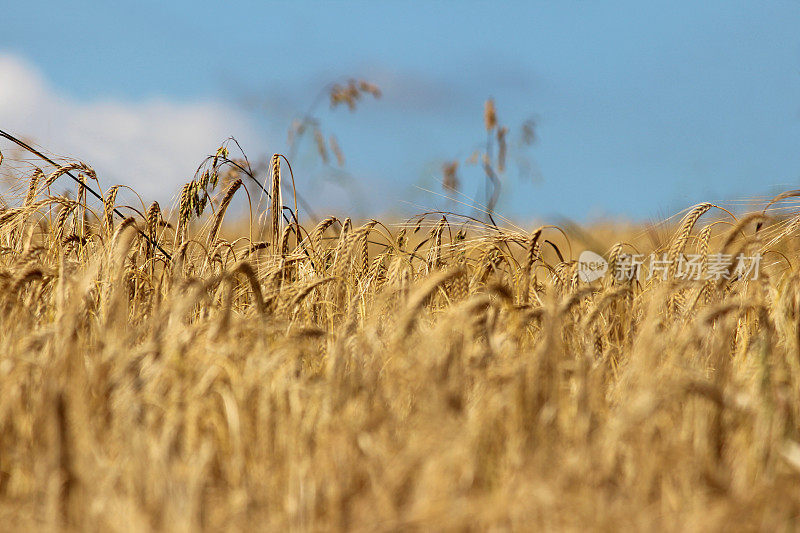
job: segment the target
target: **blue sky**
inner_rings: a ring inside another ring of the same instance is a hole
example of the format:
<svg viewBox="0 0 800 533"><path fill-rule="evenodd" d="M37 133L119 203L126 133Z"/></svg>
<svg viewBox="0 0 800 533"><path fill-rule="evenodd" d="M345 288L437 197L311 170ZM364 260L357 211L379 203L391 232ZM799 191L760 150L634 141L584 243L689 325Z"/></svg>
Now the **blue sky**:
<svg viewBox="0 0 800 533"><path fill-rule="evenodd" d="M496 100L500 120L513 128L529 117L536 117L539 141L524 154L533 172L520 177L513 166L506 177L499 211L517 219L567 217L585 220L607 215L659 219L700 201L724 202L767 195L800 186L800 2L481 2L203 3L178 1L169 3L18 2L4 7L0 25L0 125L29 136L54 153L83 158L101 169L101 178L129 183L149 196L171 198L206 154L228 135L239 137L251 158L287 150L286 129L327 83L354 77L376 81L385 93L379 101L366 101L356 113L320 106L317 113L327 133L335 133L347 157L348 180L319 164L310 152L297 155L298 187L319 211L355 209L366 215L447 207L468 211L423 190L440 190L441 162L466 156L483 140L482 103L490 96ZM464 193L480 201L477 169L461 168Z"/></svg>

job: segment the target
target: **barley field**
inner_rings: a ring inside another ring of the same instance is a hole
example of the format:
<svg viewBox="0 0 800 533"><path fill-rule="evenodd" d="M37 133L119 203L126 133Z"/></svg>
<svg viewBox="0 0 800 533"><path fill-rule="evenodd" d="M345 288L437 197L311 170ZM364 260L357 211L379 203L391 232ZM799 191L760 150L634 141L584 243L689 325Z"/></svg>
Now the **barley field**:
<svg viewBox="0 0 800 533"><path fill-rule="evenodd" d="M508 222L433 211L407 220L306 219L298 213L288 161L275 154L262 188L224 147L208 159L167 210L144 200L140 207L117 202L123 188L108 187L88 164L55 160L15 174L0 212L0 526L3 531L508 531L553 530L792 531L800 528L800 349L799 192L789 192L736 215L709 203L693 206L658 226L607 224L572 230L549 225L522 228ZM761 254L758 277L724 276L679 279L674 268L620 280L613 273L634 252L675 260L694 253L701 275L722 257ZM609 262L606 274L590 282L581 278L578 253L591 248ZM225 214L238 201L250 206L249 218ZM72 197L55 193L61 185L75 187Z"/></svg>

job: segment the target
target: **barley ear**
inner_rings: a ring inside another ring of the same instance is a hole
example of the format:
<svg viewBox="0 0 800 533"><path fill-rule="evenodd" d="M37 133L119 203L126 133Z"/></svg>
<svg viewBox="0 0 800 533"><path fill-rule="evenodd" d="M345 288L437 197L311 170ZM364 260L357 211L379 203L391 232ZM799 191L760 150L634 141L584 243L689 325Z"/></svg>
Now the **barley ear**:
<svg viewBox="0 0 800 533"><path fill-rule="evenodd" d="M280 251L279 242L282 228L281 223L282 208L281 197L280 157L279 154L274 154L271 163L271 171L272 177L271 181L270 194L271 201L270 210L270 230L272 239L271 243L274 251Z"/></svg>
<svg viewBox="0 0 800 533"><path fill-rule="evenodd" d="M693 227L699 218L710 209L713 205L709 203L701 203L696 206L685 216L681 225L668 251L668 257L670 261L669 272L669 277L673 277L677 262L678 256L683 252Z"/></svg>
<svg viewBox="0 0 800 533"><path fill-rule="evenodd" d="M228 188L215 215L211 230L209 234L208 243L209 247L215 243L226 211L229 205L238 189L242 184L242 180L238 178L232 182Z"/></svg>

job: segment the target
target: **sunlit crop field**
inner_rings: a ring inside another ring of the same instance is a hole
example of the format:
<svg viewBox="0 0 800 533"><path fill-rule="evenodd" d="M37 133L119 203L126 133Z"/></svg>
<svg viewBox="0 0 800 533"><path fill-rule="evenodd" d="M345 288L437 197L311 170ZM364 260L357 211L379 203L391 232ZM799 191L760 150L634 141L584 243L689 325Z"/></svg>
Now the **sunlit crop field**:
<svg viewBox="0 0 800 533"><path fill-rule="evenodd" d="M730 213L709 203L693 206L657 227L605 224L586 228L520 227L501 219L432 212L406 220L307 219L298 213L287 161L276 155L261 186L224 147L207 160L170 209L145 201L145 209L116 201L123 189L111 187L86 164L57 161L14 173L0 218L0 526L2 530L174 531L219 530L494 531L567 530L796 530L800 525L800 294L797 193L784 195L749 213ZM607 263L607 270L591 282L581 275L580 251L593 250ZM228 207L248 194L253 208L226 221ZM733 260L760 256L758 272L737 272ZM620 278L621 265L637 254L644 257L640 269ZM696 277L681 276L678 267L689 256L696 258ZM651 269L650 253L674 267ZM69 184L76 193L70 197L54 193Z"/></svg>

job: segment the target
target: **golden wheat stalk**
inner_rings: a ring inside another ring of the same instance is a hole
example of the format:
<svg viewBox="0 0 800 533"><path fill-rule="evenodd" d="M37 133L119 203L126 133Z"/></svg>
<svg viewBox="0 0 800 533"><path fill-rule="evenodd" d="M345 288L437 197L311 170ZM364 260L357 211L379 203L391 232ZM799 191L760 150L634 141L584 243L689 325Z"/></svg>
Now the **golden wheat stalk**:
<svg viewBox="0 0 800 533"><path fill-rule="evenodd" d="M229 185L229 186L225 192L219 207L214 217L208 239L208 246L214 245L215 243L226 212L236 192L242 184L242 180L238 178Z"/></svg>
<svg viewBox="0 0 800 533"><path fill-rule="evenodd" d="M709 203L701 203L694 207L684 218L671 244L668 252L669 264L669 271L668 276L672 279L678 260L678 256L682 254L691 233L692 229L699 218L709 210L714 205Z"/></svg>
<svg viewBox="0 0 800 533"><path fill-rule="evenodd" d="M58 168L48 176L41 186L40 192L49 189L58 178L70 172L78 170L92 179L97 180L95 171L90 167L84 163L80 162L75 162Z"/></svg>
<svg viewBox="0 0 800 533"><path fill-rule="evenodd" d="M271 201L269 210L270 216L270 221L271 243L276 253L280 251L279 242L282 229L282 225L281 221L282 217L281 185L280 166L280 154L273 154L271 162L271 176L270 197Z"/></svg>

